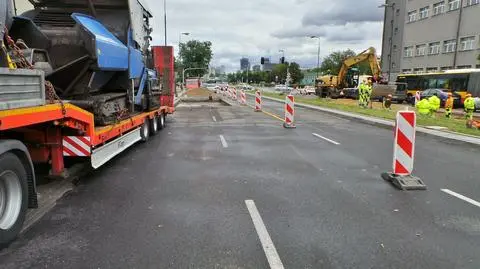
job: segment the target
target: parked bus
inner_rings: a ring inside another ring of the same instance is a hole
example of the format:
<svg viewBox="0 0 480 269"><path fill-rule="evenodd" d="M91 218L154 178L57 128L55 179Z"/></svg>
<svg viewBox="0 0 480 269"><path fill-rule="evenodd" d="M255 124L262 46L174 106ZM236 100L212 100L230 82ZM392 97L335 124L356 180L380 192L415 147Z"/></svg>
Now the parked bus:
<svg viewBox="0 0 480 269"><path fill-rule="evenodd" d="M461 69L457 70L448 70L443 72L419 74L402 74L397 77L397 83L406 83L407 87L407 101L412 102L416 91L422 91L428 89L447 89L460 95L462 103L463 103L466 94L470 93L474 96L480 97L480 69Z"/></svg>

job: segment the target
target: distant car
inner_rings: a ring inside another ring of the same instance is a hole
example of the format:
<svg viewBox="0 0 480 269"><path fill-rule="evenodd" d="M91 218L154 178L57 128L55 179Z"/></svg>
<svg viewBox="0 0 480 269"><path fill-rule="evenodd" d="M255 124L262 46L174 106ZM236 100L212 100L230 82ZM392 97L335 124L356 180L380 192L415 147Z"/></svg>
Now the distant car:
<svg viewBox="0 0 480 269"><path fill-rule="evenodd" d="M440 98L441 102L441 107L444 107L446 99L448 98L448 94L449 90L447 89L428 89L423 91L422 91L420 95L420 99L427 99L435 95ZM461 97L458 93L454 92L453 91L452 95L454 99L454 107L461 107L462 105Z"/></svg>
<svg viewBox="0 0 480 269"><path fill-rule="evenodd" d="M252 90L253 88L253 87L247 84L240 84L239 87L240 89L245 90Z"/></svg>
<svg viewBox="0 0 480 269"><path fill-rule="evenodd" d="M346 98L353 99L355 99L353 100L358 99L358 88L344 88L343 90L345 99Z"/></svg>
<svg viewBox="0 0 480 269"><path fill-rule="evenodd" d="M286 85L280 84L276 85L275 85L274 89L277 91L285 91L287 89Z"/></svg>
<svg viewBox="0 0 480 269"><path fill-rule="evenodd" d="M315 93L315 87L311 86L306 86L303 90L305 95L314 95Z"/></svg>

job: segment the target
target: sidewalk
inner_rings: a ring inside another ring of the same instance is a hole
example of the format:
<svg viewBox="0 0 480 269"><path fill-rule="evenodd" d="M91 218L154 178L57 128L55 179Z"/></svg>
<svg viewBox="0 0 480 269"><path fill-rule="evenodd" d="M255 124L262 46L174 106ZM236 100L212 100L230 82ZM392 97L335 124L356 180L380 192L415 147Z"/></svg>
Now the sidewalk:
<svg viewBox="0 0 480 269"><path fill-rule="evenodd" d="M395 125L395 121L384 119L378 118L347 112L335 109L326 108L318 106L311 105L299 103L295 103L295 106L319 111L347 118L360 120L366 123L381 126L392 127ZM480 137L471 136L453 132L449 131L442 131L430 129L423 127L416 127L417 132L418 132L437 137L451 140L463 142L478 145L480 146ZM265 96L261 98L277 102L284 103L284 100L282 100ZM246 94L253 97L253 94L248 93Z"/></svg>

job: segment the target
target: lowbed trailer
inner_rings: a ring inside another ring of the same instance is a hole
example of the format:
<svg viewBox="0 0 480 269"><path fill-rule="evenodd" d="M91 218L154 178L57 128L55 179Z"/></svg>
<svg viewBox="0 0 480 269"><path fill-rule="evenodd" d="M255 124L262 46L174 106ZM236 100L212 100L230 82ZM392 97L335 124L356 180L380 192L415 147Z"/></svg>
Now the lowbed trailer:
<svg viewBox="0 0 480 269"><path fill-rule="evenodd" d="M58 100L51 104L46 104L44 91L33 92L29 87L43 85L45 81L42 72L34 70L0 68L0 126L0 248L6 246L15 239L22 228L27 209L38 207L36 187L36 179L35 166L40 165L48 165L50 171L48 176L54 178L66 178L70 177L66 164L90 161L92 167L96 169L126 149L140 141L146 142L150 136L155 134L165 127L165 117L174 112L173 47L153 47L154 63L157 74L162 78L162 95L157 96L160 107L123 115L116 123L103 126L96 126L94 114L68 102ZM1 102L9 98L4 97L14 93L20 103L27 104L22 106L14 103ZM31 96L32 92L40 96L40 100ZM16 88L15 93L8 89L12 86ZM34 105L38 101L44 101L44 104Z"/></svg>

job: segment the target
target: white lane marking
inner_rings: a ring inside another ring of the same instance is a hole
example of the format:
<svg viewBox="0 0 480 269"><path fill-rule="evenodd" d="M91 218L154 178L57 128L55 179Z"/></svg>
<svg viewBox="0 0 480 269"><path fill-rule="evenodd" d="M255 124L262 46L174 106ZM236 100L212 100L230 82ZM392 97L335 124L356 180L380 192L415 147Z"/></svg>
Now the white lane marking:
<svg viewBox="0 0 480 269"><path fill-rule="evenodd" d="M327 138L316 133L312 133L313 136L323 139L331 143L336 145L340 145L341 144L333 140Z"/></svg>
<svg viewBox="0 0 480 269"><path fill-rule="evenodd" d="M284 267L279 256L266 228L262 219L253 200L245 200L246 205L251 217L260 240L271 269L283 269Z"/></svg>
<svg viewBox="0 0 480 269"><path fill-rule="evenodd" d="M212 116L212 120L215 122L217 122L216 117L214 116Z"/></svg>
<svg viewBox="0 0 480 269"><path fill-rule="evenodd" d="M222 145L224 148L228 148L228 144L225 139L223 135L219 135Z"/></svg>
<svg viewBox="0 0 480 269"><path fill-rule="evenodd" d="M480 202L477 201L460 194L455 192L448 189L441 189L441 191L442 191L453 196L458 198L462 200L478 207L480 207Z"/></svg>

